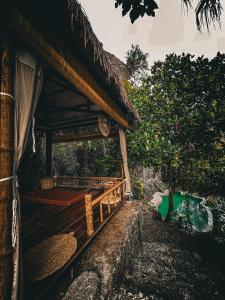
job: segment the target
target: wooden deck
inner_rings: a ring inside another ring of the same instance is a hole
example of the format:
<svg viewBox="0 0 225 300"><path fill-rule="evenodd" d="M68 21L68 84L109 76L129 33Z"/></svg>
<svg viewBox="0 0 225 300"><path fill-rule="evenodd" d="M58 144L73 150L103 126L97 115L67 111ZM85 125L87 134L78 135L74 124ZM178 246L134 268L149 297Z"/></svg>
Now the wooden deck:
<svg viewBox="0 0 225 300"><path fill-rule="evenodd" d="M68 263L59 271L47 279L31 284L28 278L25 277L25 299L57 299L55 298L51 298L54 293L49 291L51 290L55 292L60 289L59 285L62 285L62 277L66 278L65 273L67 272L68 281L72 280L72 275L68 273L69 268L81 252L88 244L102 227L109 219L121 206L122 202L116 207L112 206L110 215L108 215L107 205L103 208L104 222L100 223L100 214L99 203L93 207L94 228L95 232L91 237L87 235L86 217L85 210L85 203L84 199L80 199L76 203L70 206L30 203L26 201L22 201L22 238L23 254L33 247L41 241L51 236L56 234L74 232L75 237L77 238L78 246L74 255ZM92 202L103 193L103 190L87 190L87 193L92 195Z"/></svg>

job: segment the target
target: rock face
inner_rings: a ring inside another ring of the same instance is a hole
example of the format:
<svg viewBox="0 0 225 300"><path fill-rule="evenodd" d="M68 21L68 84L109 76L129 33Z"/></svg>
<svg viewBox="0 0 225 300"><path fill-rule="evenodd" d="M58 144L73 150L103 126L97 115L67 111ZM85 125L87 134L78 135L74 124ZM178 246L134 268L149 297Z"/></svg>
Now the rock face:
<svg viewBox="0 0 225 300"><path fill-rule="evenodd" d="M148 198L149 197L151 199L154 193L157 192L162 192L168 188L166 186L162 181L160 173L154 171L154 169L150 167L147 168L138 166L139 167L135 167L135 169L133 172L133 176L140 179L143 183L144 187L144 191Z"/></svg>
<svg viewBox="0 0 225 300"><path fill-rule="evenodd" d="M141 202L136 201L132 202L127 202L112 218L107 225L103 228L83 255L77 266L78 272L93 271L98 274L101 284L100 291L101 295L101 299L105 299L112 289L114 282L120 280L124 270L129 266L131 259L137 255L141 246L142 236L141 228L142 224L142 206Z"/></svg>
<svg viewBox="0 0 225 300"><path fill-rule="evenodd" d="M149 299L162 300L173 300L222 299L224 298L217 285L214 271L205 263L199 255L191 237L184 232L179 231L176 227L154 220L149 216L145 216L144 220L143 237L143 247L138 256L133 258L133 263L125 270L123 280L115 289L113 294L108 298L111 300Z"/></svg>
<svg viewBox="0 0 225 300"><path fill-rule="evenodd" d="M225 292L225 276L212 265L208 265L206 261L201 257L196 239L191 235L183 231L178 230L175 226L155 220L148 214L144 214L144 222L142 222L142 206L140 202L131 202L124 205L102 230L95 239L82 256L80 261L76 268L80 275L73 283L62 300L101 300L105 299L110 300L135 300L139 299L146 300L223 300ZM205 245L209 248L209 243Z"/></svg>
<svg viewBox="0 0 225 300"><path fill-rule="evenodd" d="M66 295L61 299L64 300L96 300L100 299L99 288L99 279L96 273L92 272L83 272L80 276L75 279L67 291Z"/></svg>

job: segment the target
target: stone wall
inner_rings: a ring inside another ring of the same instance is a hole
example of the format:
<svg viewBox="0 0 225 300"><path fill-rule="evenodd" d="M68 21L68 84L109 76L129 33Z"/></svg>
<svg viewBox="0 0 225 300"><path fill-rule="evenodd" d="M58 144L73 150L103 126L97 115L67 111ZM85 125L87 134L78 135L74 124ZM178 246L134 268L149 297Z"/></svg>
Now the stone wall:
<svg viewBox="0 0 225 300"><path fill-rule="evenodd" d="M137 256L142 242L142 203L139 201L134 201L132 202L126 202L123 207L119 210L105 226L82 255L81 258L76 266L76 272L78 276L74 281L68 291L63 300L77 300L106 299L113 287L114 283L120 280L124 270L129 265L131 258ZM87 286L90 294L87 297ZM87 280L80 280L84 277ZM98 296L96 296L96 291L98 291ZM90 281L90 285L86 284Z"/></svg>

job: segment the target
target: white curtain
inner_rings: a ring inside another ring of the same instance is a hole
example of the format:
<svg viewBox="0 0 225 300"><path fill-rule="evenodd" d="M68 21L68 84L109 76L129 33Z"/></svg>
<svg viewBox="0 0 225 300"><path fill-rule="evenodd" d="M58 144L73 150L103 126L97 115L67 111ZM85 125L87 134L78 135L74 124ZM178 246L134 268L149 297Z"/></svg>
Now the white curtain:
<svg viewBox="0 0 225 300"><path fill-rule="evenodd" d="M130 179L128 164L127 151L126 140L126 136L125 132L123 128L120 128L119 130L119 134L120 142L121 152L123 164L124 174L126 181L126 194L131 196L132 195Z"/></svg>
<svg viewBox="0 0 225 300"><path fill-rule="evenodd" d="M28 51L19 49L17 52L16 58L15 91L16 104L17 120L17 149L16 168L18 168L20 162L25 149L29 131L30 127L33 122L33 118L39 96L41 91L42 85L43 74L41 66L37 62L36 57L29 53Z"/></svg>
<svg viewBox="0 0 225 300"><path fill-rule="evenodd" d="M42 86L43 74L42 69L35 56L31 54L25 49L18 49L16 52L14 88L15 104L15 148L16 148L14 160L14 174L16 174L23 154L25 149L30 128L33 122L33 118ZM16 179L14 182L14 197L12 211L13 211L12 228L12 243L14 250L14 271L13 286L12 299L17 299L21 298L18 291L21 289L21 282L19 282L21 269L20 224L20 205L17 181ZM20 289L18 289L18 285L20 285Z"/></svg>

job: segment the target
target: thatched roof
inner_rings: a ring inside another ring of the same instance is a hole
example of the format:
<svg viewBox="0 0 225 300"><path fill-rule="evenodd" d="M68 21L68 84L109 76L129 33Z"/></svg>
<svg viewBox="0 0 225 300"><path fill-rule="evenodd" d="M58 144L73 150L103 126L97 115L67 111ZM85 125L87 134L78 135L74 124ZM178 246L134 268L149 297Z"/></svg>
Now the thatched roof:
<svg viewBox="0 0 225 300"><path fill-rule="evenodd" d="M79 26L79 30L82 38L84 47L91 49L92 54L94 62L99 64L102 70L106 76L108 83L113 86L114 89L119 97L119 100L124 107L128 110L130 117L138 122L141 120L137 112L129 100L125 89L123 83L124 80L128 80L130 78L130 74L125 64L121 61L114 55L104 50L102 43L98 39L95 34L89 21L87 16L84 11L81 5L75 0L68 0L68 9L70 17L71 23L71 27L73 31Z"/></svg>
<svg viewBox="0 0 225 300"><path fill-rule="evenodd" d="M130 79L131 75L131 74L126 64L125 64L118 58L113 54L105 50L105 54L110 62L110 67L114 69L114 71L119 77L121 81L128 80Z"/></svg>
<svg viewBox="0 0 225 300"><path fill-rule="evenodd" d="M19 11L42 33L46 36L56 36L61 42L67 46L74 55L86 68L119 107L126 118L132 123L135 121L139 121L139 116L132 105L129 100L122 81L127 78L127 74L123 79L120 75L126 73L125 69L125 65L123 65L123 72L121 72L123 63L118 60L115 56L105 51L102 44L98 39L93 31L92 27L83 9L77 0L62 0L58 1L52 0L12 0Z"/></svg>

